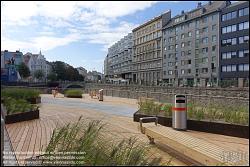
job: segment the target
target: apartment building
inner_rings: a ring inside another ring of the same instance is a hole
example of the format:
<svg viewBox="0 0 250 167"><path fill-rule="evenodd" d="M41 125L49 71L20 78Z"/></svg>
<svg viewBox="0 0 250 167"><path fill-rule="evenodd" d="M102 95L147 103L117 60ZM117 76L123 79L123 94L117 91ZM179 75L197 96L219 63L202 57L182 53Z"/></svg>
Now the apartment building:
<svg viewBox="0 0 250 167"><path fill-rule="evenodd" d="M157 85L162 79L162 27L170 20L171 16L171 12L167 10L167 12L150 20L147 22L132 30L133 34L133 43L134 43L133 47L132 70L132 79L133 83L149 85Z"/></svg>
<svg viewBox="0 0 250 167"><path fill-rule="evenodd" d="M132 55L132 47L133 43L132 38L132 33L129 33L129 34L113 45L108 49L108 53L105 59L104 64L104 72L106 77L111 78L120 78L125 79L129 81L131 81L132 77L131 71Z"/></svg>
<svg viewBox="0 0 250 167"><path fill-rule="evenodd" d="M29 52L24 55L24 61L26 65L27 65L30 70L31 74L33 77L34 79L34 73L38 70L39 70L43 71L44 75L44 79L46 79L46 78L51 71L52 69L51 65L47 62L44 56L44 54L43 56L40 50L39 54L35 54L29 53Z"/></svg>
<svg viewBox="0 0 250 167"><path fill-rule="evenodd" d="M237 2L232 4L225 8L221 10L220 25L220 31L221 37L220 35L221 40L220 45L220 55L219 59L220 61L219 65L220 71L220 80L235 80L238 86L242 87L244 82L249 79L249 1L243 1Z"/></svg>
<svg viewBox="0 0 250 167"><path fill-rule="evenodd" d="M210 1L204 5L198 2L197 8L187 12L182 11L180 14L172 18L170 22L163 29L163 80L168 83L171 83L177 86L188 85L196 85L205 86L213 84L217 84L219 74L218 70L219 38L219 28L220 10L224 8L229 3L225 1Z"/></svg>

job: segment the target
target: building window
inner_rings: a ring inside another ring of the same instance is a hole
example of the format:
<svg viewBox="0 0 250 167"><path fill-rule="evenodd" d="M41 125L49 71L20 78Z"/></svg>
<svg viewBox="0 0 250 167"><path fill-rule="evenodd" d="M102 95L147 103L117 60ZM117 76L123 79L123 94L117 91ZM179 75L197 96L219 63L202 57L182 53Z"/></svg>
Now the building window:
<svg viewBox="0 0 250 167"><path fill-rule="evenodd" d="M191 50L188 50L187 55L191 55Z"/></svg>
<svg viewBox="0 0 250 167"><path fill-rule="evenodd" d="M183 68L181 71L181 74L185 74L185 70Z"/></svg>
<svg viewBox="0 0 250 167"><path fill-rule="evenodd" d="M185 60L182 60L181 63L181 65L185 65Z"/></svg>
<svg viewBox="0 0 250 167"><path fill-rule="evenodd" d="M202 48L202 53L204 54L208 53L208 47L204 48Z"/></svg>
<svg viewBox="0 0 250 167"><path fill-rule="evenodd" d="M212 31L215 31L216 29L216 25L212 25Z"/></svg>
<svg viewBox="0 0 250 167"><path fill-rule="evenodd" d="M249 21L241 23L239 25L239 30L249 29Z"/></svg>
<svg viewBox="0 0 250 167"><path fill-rule="evenodd" d="M216 60L216 56L213 56L212 59L212 61L215 61Z"/></svg>
<svg viewBox="0 0 250 167"><path fill-rule="evenodd" d="M232 38L228 39L222 40L222 46L226 46L235 45L237 44L237 39L235 38Z"/></svg>
<svg viewBox="0 0 250 167"><path fill-rule="evenodd" d="M239 37L239 44L245 43L249 43L249 36L242 36L244 37Z"/></svg>
<svg viewBox="0 0 250 167"><path fill-rule="evenodd" d="M208 62L208 58L206 57L204 58L202 58L202 63L207 63Z"/></svg>
<svg viewBox="0 0 250 167"><path fill-rule="evenodd" d="M166 75L166 71L162 72L165 74L163 75Z"/></svg>
<svg viewBox="0 0 250 167"><path fill-rule="evenodd" d="M215 20L217 18L217 14L213 14L211 17L212 20Z"/></svg>
<svg viewBox="0 0 250 167"><path fill-rule="evenodd" d="M202 23L207 23L208 18L206 17L205 16L202 20Z"/></svg>
<svg viewBox="0 0 250 167"><path fill-rule="evenodd" d="M199 30L196 30L196 34L198 37L199 33Z"/></svg>
<svg viewBox="0 0 250 167"><path fill-rule="evenodd" d="M215 52L216 50L216 45L212 46L212 52Z"/></svg>
<svg viewBox="0 0 250 167"><path fill-rule="evenodd" d="M204 27L202 30L203 33L208 32L208 27Z"/></svg>
<svg viewBox="0 0 250 167"><path fill-rule="evenodd" d="M202 73L208 73L208 68L202 68Z"/></svg>
<svg viewBox="0 0 250 167"><path fill-rule="evenodd" d="M204 44L208 43L208 37L204 37L206 38L202 38L202 43Z"/></svg>
<svg viewBox="0 0 250 167"><path fill-rule="evenodd" d="M236 52L224 52L226 53L222 53L222 59L231 59L232 57L236 57Z"/></svg>
<svg viewBox="0 0 250 167"><path fill-rule="evenodd" d="M249 7L242 9L239 10L239 17L247 15L249 15Z"/></svg>
<svg viewBox="0 0 250 167"><path fill-rule="evenodd" d="M181 34L181 39L184 39L185 38L185 34Z"/></svg>
<svg viewBox="0 0 250 167"><path fill-rule="evenodd" d="M169 42L172 42L173 41L173 37L169 37Z"/></svg>
<svg viewBox="0 0 250 167"><path fill-rule="evenodd" d="M230 20L236 18L237 17L237 13L238 12L235 11L222 15L222 21Z"/></svg>
<svg viewBox="0 0 250 167"><path fill-rule="evenodd" d="M222 72L231 72L238 71L236 69L236 65L225 65L223 66L222 67Z"/></svg>
<svg viewBox="0 0 250 167"><path fill-rule="evenodd" d="M212 38L212 42L216 42L217 40L216 35L213 35Z"/></svg>
<svg viewBox="0 0 250 167"><path fill-rule="evenodd" d="M191 37L192 36L192 32L188 32L188 37Z"/></svg>
<svg viewBox="0 0 250 167"><path fill-rule="evenodd" d="M183 41L181 44L182 49L184 46L185 48L185 43Z"/></svg>
<svg viewBox="0 0 250 167"><path fill-rule="evenodd" d="M236 25L229 25L231 26L222 27L222 34L223 34L236 31L237 30Z"/></svg>
<svg viewBox="0 0 250 167"><path fill-rule="evenodd" d="M172 75L173 73L172 69L171 71L170 69L168 72L168 75Z"/></svg>
<svg viewBox="0 0 250 167"><path fill-rule="evenodd" d="M238 65L239 71L249 71L249 64L240 64Z"/></svg>
<svg viewBox="0 0 250 167"><path fill-rule="evenodd" d="M185 52L183 50L181 53L181 56L185 56Z"/></svg>
<svg viewBox="0 0 250 167"><path fill-rule="evenodd" d="M175 48L178 49L178 44L177 45L176 43Z"/></svg>
<svg viewBox="0 0 250 167"><path fill-rule="evenodd" d="M240 52L239 50L239 55L240 59L242 57L249 57L249 50L242 50Z"/></svg>

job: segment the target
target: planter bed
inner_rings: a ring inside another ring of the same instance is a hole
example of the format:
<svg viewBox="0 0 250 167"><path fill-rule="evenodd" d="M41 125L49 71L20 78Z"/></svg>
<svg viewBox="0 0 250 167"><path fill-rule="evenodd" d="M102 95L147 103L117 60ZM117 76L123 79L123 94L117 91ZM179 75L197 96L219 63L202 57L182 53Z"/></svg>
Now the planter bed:
<svg viewBox="0 0 250 167"><path fill-rule="evenodd" d="M249 139L249 126L232 124L226 123L222 123L205 121L191 120L187 120L187 129L190 130L205 132L210 133L218 134L236 137L245 138ZM168 118L163 116L157 116L158 118L158 123L164 126L171 127L172 127L172 118ZM139 119L143 117L150 117L154 115L148 115L140 113L138 111L133 115L134 122L139 122ZM142 122L150 122L150 120L146 121L145 120Z"/></svg>
<svg viewBox="0 0 250 167"><path fill-rule="evenodd" d="M10 115L6 115L5 119L5 123L8 124L14 123L18 122L31 120L35 119L39 119L39 109L37 109L37 110L25 112L12 114Z"/></svg>
<svg viewBox="0 0 250 167"><path fill-rule="evenodd" d="M41 102L41 97L40 96L36 98L30 98L26 100L32 104L40 104Z"/></svg>

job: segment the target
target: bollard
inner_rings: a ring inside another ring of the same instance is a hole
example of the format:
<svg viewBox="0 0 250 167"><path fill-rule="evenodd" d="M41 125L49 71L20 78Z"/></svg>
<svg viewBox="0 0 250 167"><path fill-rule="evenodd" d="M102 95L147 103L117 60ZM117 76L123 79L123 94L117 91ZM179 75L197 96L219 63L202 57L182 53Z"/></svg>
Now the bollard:
<svg viewBox="0 0 250 167"><path fill-rule="evenodd" d="M103 101L103 89L100 89L99 92L99 101Z"/></svg>
<svg viewBox="0 0 250 167"><path fill-rule="evenodd" d="M187 109L186 96L184 95L175 95L175 105L172 109L172 128L176 130L187 130Z"/></svg>

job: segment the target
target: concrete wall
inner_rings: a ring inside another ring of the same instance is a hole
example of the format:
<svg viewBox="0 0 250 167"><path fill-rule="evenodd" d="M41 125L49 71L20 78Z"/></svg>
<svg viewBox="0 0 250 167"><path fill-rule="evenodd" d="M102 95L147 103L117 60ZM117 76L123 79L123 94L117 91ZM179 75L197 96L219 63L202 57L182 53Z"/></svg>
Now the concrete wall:
<svg viewBox="0 0 250 167"><path fill-rule="evenodd" d="M128 98L137 99L140 97L144 97L153 98L157 101L167 103L173 103L173 99L175 94L183 94L187 95L188 101L191 102L195 102L199 104L209 104L210 102L216 104L239 105L249 106L249 96L248 94L249 90L244 88L245 89L225 89L211 88L207 89L193 88L170 88L166 89L166 88L153 87L149 88L141 87L131 87L131 88L123 86L123 87L110 86L106 85L88 85L87 83L85 91L87 93L92 90L98 91L100 89L104 89L104 95L109 96Z"/></svg>

